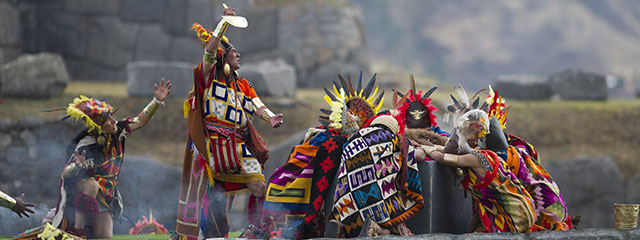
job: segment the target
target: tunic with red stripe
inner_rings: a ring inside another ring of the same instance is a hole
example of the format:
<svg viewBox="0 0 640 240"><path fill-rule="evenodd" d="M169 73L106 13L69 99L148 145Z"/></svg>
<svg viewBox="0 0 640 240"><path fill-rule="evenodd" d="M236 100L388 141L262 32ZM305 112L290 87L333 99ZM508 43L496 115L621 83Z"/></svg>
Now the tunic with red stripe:
<svg viewBox="0 0 640 240"><path fill-rule="evenodd" d="M213 178L224 183L226 190L231 191L242 190L246 187L242 183L264 180L260 164L245 144L241 133L246 131L247 121L252 121L255 110L251 99L258 97L254 89L246 79L240 78L234 84L231 80L232 76L225 76L215 68L206 81L199 81L202 90L204 127L207 137L208 164L213 173ZM198 69L201 74L201 64Z"/></svg>

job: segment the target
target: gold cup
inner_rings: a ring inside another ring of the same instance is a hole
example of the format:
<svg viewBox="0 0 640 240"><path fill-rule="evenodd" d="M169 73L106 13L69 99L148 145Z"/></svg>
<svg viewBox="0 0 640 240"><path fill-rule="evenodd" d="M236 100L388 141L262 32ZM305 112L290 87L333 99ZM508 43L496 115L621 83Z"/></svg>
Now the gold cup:
<svg viewBox="0 0 640 240"><path fill-rule="evenodd" d="M620 204L614 203L614 216L616 225L616 229L635 229L638 225L638 215L640 207L640 204Z"/></svg>

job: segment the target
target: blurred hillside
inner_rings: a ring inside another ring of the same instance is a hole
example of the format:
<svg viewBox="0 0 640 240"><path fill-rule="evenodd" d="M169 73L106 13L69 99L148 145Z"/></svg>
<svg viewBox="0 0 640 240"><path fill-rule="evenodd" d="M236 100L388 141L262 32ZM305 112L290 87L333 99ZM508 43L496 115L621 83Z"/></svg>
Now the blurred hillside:
<svg viewBox="0 0 640 240"><path fill-rule="evenodd" d="M469 87L484 86L501 74L531 74L544 76L568 67L575 67L608 74L614 74L625 78L629 81L639 78L640 74L635 61L640 58L640 6L637 1L615 0L611 1L583 0L554 1L550 0L520 0L516 1L498 0L481 1L463 0L448 1L426 0L348 0L362 9L363 21L369 51L373 60L383 60L415 72L422 72L451 83L461 83Z"/></svg>

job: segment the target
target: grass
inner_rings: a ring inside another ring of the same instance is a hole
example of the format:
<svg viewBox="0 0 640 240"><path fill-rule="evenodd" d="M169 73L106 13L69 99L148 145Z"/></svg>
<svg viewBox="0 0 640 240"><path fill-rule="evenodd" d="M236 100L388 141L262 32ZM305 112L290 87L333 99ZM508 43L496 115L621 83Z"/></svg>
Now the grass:
<svg viewBox="0 0 640 240"><path fill-rule="evenodd" d="M616 162L627 179L640 171L640 162L636 161L636 156L640 156L640 125L635 124L640 117L640 100L580 101L515 101L507 99L507 105L513 105L508 115L507 132L520 136L537 147L543 162L552 161L560 161L584 155L591 155L595 156L608 155ZM0 112L4 113L3 117L16 119L34 115L49 119L58 119L64 115L62 112L42 113L37 111L66 106L76 95L83 94L107 99L115 107L121 108L116 114L117 118L135 115L147 104L150 98L130 97L126 96L126 83L74 82L67 87L63 96L46 100L3 99L4 103L0 104ZM158 111L151 122L144 128L132 134L127 141L127 154L151 156L161 162L180 167L183 158L186 132L185 122L182 109L183 101L182 97L167 99L167 106ZM276 129L270 128L266 122L258 120L256 126L269 146L274 147L294 133L318 125L317 118L320 113L319 108L329 108L322 97L325 93L316 89L298 89L293 106L287 108L277 102L281 99L267 97L262 100L275 112L281 112L285 115L283 127ZM447 95L451 93L451 87L441 87L433 96L435 104L441 109L450 102ZM407 89L409 84L398 86L380 83L387 87L383 109L391 108L392 94L389 88ZM424 89L434 85L429 78L416 77L418 89Z"/></svg>

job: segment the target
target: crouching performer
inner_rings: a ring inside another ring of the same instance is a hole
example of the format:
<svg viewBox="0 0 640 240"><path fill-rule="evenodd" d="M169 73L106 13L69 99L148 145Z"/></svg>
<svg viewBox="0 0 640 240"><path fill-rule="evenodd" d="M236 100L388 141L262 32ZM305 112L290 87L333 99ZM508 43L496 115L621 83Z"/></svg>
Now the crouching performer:
<svg viewBox="0 0 640 240"><path fill-rule="evenodd" d="M535 207L531 196L516 176L509 168L505 161L494 152L490 150L485 150L484 143L480 140L489 130L489 119L486 113L478 108L478 100L470 107L466 94L459 85L456 89L459 93L460 101L454 100L454 104L448 108L455 116L453 120L455 128L449 141L443 150L432 146L424 146L418 147L430 158L442 164L455 167L463 167L464 178L462 183L466 190L472 191L474 218L470 227L471 232L531 232L536 218Z"/></svg>
<svg viewBox="0 0 640 240"><path fill-rule="evenodd" d="M265 230L271 231L271 237L296 238L294 239L323 237L326 224L326 215L325 210L331 210L333 205L331 198L333 194L332 189L342 153L343 145L347 138L360 129L365 120L375 115L381 103L382 98L378 97L378 105L373 105L376 92L373 91L375 86L375 74L364 89L353 88L351 79L348 80L349 84L339 75L340 81L345 84L339 87L334 82L334 92L325 89L326 94L324 98L331 107L330 109L321 109L322 113L329 116L321 115L319 120L322 125L308 130L302 144L295 146L289 156L288 161L274 172L269 181L262 219L266 223ZM362 72L358 80L358 87L362 87Z"/></svg>
<svg viewBox="0 0 640 240"><path fill-rule="evenodd" d="M509 169L515 174L534 200L535 208L537 219L532 230L538 231L553 230L567 230L572 228L572 222L562 195L558 186L550 175L542 165L537 151L534 146L521 138L511 134L506 134L502 131L506 128L507 114L509 108L505 108L505 100L500 96L489 86L489 96L486 101L488 107L486 110L490 119L490 133L483 137L487 149L493 151L500 157L504 159Z"/></svg>
<svg viewBox="0 0 640 240"><path fill-rule="evenodd" d="M80 120L88 127L88 131L84 131L74 138L71 146L73 151L62 172L57 208L51 221L53 226L67 231L77 236L95 238L111 238L113 230L113 216L118 217L122 212L122 202L117 187L120 168L124 159L125 141L128 134L145 126L155 113L159 106L163 104L170 91L171 83L162 79L159 86L154 84L154 99L135 117L116 121L112 116L115 111L106 101L82 96L76 98L66 107L67 114L64 119L72 117L76 120Z"/></svg>
<svg viewBox="0 0 640 240"><path fill-rule="evenodd" d="M392 234L407 236L412 234L404 222L424 207L421 186L417 164L414 154L414 149L404 137L398 134L399 128L397 120L390 115L381 114L370 121L370 125L361 129L349 139L344 148L338 174L338 181L334 198L334 216L341 224L340 237L374 236Z"/></svg>

